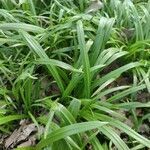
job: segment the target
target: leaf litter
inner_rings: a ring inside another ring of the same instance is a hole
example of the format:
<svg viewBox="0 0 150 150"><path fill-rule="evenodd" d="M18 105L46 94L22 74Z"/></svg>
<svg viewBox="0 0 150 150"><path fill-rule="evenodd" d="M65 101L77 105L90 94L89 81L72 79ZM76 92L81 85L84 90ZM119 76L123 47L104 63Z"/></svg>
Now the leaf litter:
<svg viewBox="0 0 150 150"><path fill-rule="evenodd" d="M1 143L2 142L4 146L3 148L7 150L12 149L18 147L34 146L36 144L37 138L37 134L38 130L35 124L34 123L30 123L29 121L24 119L20 121L20 126L19 128L14 130L11 135L6 138L1 139ZM43 127L41 125L40 130L43 131Z"/></svg>

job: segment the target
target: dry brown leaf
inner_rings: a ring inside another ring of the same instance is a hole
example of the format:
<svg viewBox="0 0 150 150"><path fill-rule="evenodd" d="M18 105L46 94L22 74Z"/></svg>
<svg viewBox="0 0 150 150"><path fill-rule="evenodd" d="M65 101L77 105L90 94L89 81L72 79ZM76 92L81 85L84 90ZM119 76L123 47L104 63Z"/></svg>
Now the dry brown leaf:
<svg viewBox="0 0 150 150"><path fill-rule="evenodd" d="M15 130L11 135L11 136L6 139L5 142L5 146L7 150L10 146L10 148L14 148L17 144L24 141L28 139L31 134L32 133L37 131L37 130L36 126L32 123L33 124L26 124L28 125L23 124L20 128Z"/></svg>
<svg viewBox="0 0 150 150"><path fill-rule="evenodd" d="M19 149L19 147L23 147L34 146L36 143L36 136L34 135L32 136L30 136L27 141L24 142L17 146Z"/></svg>

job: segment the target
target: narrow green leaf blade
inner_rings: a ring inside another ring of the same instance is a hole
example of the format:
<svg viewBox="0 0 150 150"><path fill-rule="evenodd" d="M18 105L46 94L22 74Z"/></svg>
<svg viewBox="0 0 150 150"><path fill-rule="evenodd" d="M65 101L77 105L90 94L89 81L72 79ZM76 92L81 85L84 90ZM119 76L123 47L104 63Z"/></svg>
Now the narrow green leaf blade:
<svg viewBox="0 0 150 150"><path fill-rule="evenodd" d="M7 123L11 121L17 120L27 117L24 115L9 115L11 116L0 117L0 125L6 124Z"/></svg>
<svg viewBox="0 0 150 150"><path fill-rule="evenodd" d="M82 63L83 61L83 66L84 70L83 68L84 73L84 77L85 91L86 97L89 98L90 96L90 87L91 83L90 70L90 65L89 61L88 52L86 49L86 47L84 35L83 25L81 20L80 19L77 23L77 32L79 45L81 56L83 60Z"/></svg>
<svg viewBox="0 0 150 150"><path fill-rule="evenodd" d="M79 133L83 132L97 128L101 127L102 126L108 124L105 122L95 121L91 121L89 122L79 123L66 126L61 128L57 130L56 130L50 134L48 135L47 139L44 139L39 142L36 147L37 149L38 150L39 150L48 145L54 142L64 138L68 136L69 136Z"/></svg>
<svg viewBox="0 0 150 150"><path fill-rule="evenodd" d="M24 23L3 23L1 24L0 25L0 29L3 30L7 30L5 31L10 30L17 30L15 31L22 30L32 32L40 33L45 31L46 30L38 26L28 24Z"/></svg>
<svg viewBox="0 0 150 150"><path fill-rule="evenodd" d="M24 31L20 31L20 33L22 37L22 38L26 43L28 47L42 59L50 60L49 59L49 58L43 49L40 45L31 35ZM54 66L55 65L46 65L48 69L53 76L57 83L62 93L64 90L64 86L59 74L57 70Z"/></svg>

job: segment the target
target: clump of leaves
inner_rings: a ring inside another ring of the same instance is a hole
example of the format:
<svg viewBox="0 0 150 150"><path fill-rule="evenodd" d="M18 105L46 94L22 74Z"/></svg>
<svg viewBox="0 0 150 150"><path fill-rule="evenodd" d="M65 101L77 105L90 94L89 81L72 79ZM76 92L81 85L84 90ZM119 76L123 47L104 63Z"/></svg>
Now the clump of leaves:
<svg viewBox="0 0 150 150"><path fill-rule="evenodd" d="M149 35L144 31L146 24L141 18L141 14L138 14L138 8L143 9L145 22L149 22L148 10L144 4L137 6L130 1L124 1L122 8L121 1L112 1L104 3L104 8L92 14L83 13L89 3L86 1L59 1L55 0L49 1L30 1L1 1L2 9L0 9L0 70L0 85L0 105L1 109L0 114L0 130L4 133L10 133L14 128L8 122L25 118L30 118L39 131L40 125L44 126L44 131L42 135L38 137L36 145L31 149L79 149L79 150L91 147L96 150L113 149L115 148L124 150L131 149L135 150L141 148L150 147L150 141L145 137L138 133L140 127L143 122L148 119L149 113L143 114L142 118L138 118L135 110L140 109L147 110L150 106L150 102L137 102L137 96L139 91L150 92L149 70L148 67L149 57L147 53L141 51L141 55L138 60L135 53L138 48L142 48L140 43L147 43L142 47L147 49ZM125 32L127 25L135 30L131 43ZM133 80L126 84L118 83L119 78L124 78L124 76ZM124 14L120 13L120 8L125 9L125 13L130 13L129 18L124 18ZM120 37L119 31L125 34L126 42L125 44ZM116 68L111 66L114 63L118 64ZM109 12L107 9L108 6L112 6ZM131 20L131 17L135 19L134 24ZM134 49L134 54L129 50ZM122 134L126 135L122 140ZM128 117L132 117L132 122ZM139 27L141 32L139 33ZM147 61L141 61L142 59Z"/></svg>

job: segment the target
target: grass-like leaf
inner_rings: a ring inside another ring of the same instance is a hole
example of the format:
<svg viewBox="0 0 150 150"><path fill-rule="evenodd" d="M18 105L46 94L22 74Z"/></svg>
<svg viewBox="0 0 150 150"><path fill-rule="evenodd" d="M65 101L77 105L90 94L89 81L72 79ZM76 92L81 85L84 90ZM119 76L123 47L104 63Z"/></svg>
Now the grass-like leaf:
<svg viewBox="0 0 150 150"><path fill-rule="evenodd" d="M20 31L20 33L23 39L32 51L42 59L44 59L48 60L49 58L38 42L30 35L26 32L24 31ZM48 65L46 65L48 69L53 76L57 83L62 93L64 91L64 87L61 79L57 70L54 66L55 65L50 64Z"/></svg>
<svg viewBox="0 0 150 150"><path fill-rule="evenodd" d="M25 115L8 115L10 116L0 117L0 125L6 124L7 123L11 121L18 120L22 119L26 117Z"/></svg>
<svg viewBox="0 0 150 150"><path fill-rule="evenodd" d="M47 139L43 140L42 140L38 143L36 147L37 149L38 150L42 149L44 147L49 145L54 142L64 138L68 136L74 135L75 134L84 132L90 130L95 129L107 124L108 123L96 121L92 121L90 122L86 122L74 124L63 127L51 133L47 136Z"/></svg>
<svg viewBox="0 0 150 150"><path fill-rule="evenodd" d="M44 32L44 29L38 26L28 24L22 23L3 23L1 24L0 25L0 29L3 30L7 30L5 31L10 30L17 30L15 31L21 30L33 32L37 33Z"/></svg>
<svg viewBox="0 0 150 150"><path fill-rule="evenodd" d="M90 65L89 61L88 52L86 49L85 40L84 35L85 37L84 33L82 21L78 21L77 24L77 32L79 45L81 56L83 60L82 62L83 64L84 77L85 91L84 91L87 98L91 97L90 96L90 88L91 90L90 86L91 84L90 69Z"/></svg>
<svg viewBox="0 0 150 150"><path fill-rule="evenodd" d="M53 59L46 59L48 60L44 59L39 59L35 61L36 64L40 64L51 65L57 66L61 68L75 72L82 73L82 70L80 69L76 69L72 66L68 64L61 61L60 61Z"/></svg>
<svg viewBox="0 0 150 150"><path fill-rule="evenodd" d="M100 131L102 131L102 133L106 135L115 145L118 149L123 150L129 150L129 148L124 142L116 133L116 132L112 130L112 128L105 126L106 127L102 127L101 126Z"/></svg>
<svg viewBox="0 0 150 150"><path fill-rule="evenodd" d="M95 81L93 85L93 87L98 87L96 86L100 85L105 82L109 79L111 78L115 78L119 77L122 73L128 70L142 65L141 63L137 62L133 63L131 63L121 67L107 74L101 78Z"/></svg>

